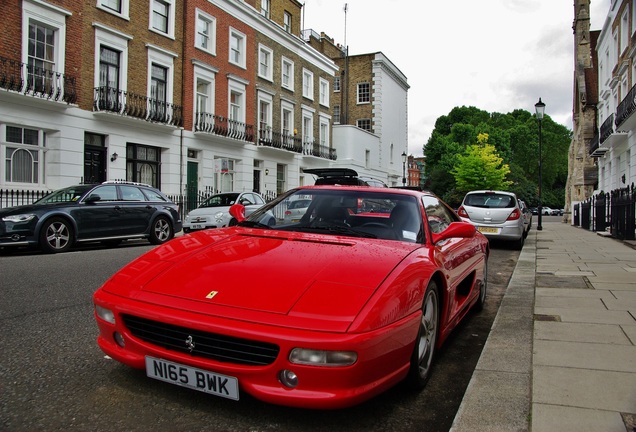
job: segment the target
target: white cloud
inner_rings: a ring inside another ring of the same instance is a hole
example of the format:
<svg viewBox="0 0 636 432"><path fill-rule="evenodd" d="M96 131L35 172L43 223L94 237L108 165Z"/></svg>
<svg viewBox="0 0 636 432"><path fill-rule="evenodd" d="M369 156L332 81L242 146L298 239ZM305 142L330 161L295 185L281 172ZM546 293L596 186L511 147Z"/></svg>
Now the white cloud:
<svg viewBox="0 0 636 432"><path fill-rule="evenodd" d="M546 103L546 113L556 121L571 128L573 66L574 62L572 25L574 17L573 2L563 0L457 0L453 1L371 0L305 0L304 28L324 32L338 43L344 44L346 23L346 41L352 55L381 51L405 74L411 87L409 91L409 152L419 156L434 127L435 120L457 106L470 105L492 112L506 113L519 108L532 112L539 97ZM610 0L592 0L590 13L592 30L600 30L610 7ZM343 8L346 2L349 6L346 15Z"/></svg>

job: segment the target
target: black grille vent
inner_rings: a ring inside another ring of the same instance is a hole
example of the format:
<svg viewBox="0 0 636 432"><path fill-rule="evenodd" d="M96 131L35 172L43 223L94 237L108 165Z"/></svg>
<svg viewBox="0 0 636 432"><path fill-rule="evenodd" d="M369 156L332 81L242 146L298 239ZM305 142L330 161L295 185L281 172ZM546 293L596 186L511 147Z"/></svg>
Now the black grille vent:
<svg viewBox="0 0 636 432"><path fill-rule="evenodd" d="M230 363L250 365L267 365L274 362L279 352L279 347L274 344L226 336L187 328L159 322L125 314L123 319L126 326L134 336L146 342L171 350ZM190 344L185 341L191 340Z"/></svg>

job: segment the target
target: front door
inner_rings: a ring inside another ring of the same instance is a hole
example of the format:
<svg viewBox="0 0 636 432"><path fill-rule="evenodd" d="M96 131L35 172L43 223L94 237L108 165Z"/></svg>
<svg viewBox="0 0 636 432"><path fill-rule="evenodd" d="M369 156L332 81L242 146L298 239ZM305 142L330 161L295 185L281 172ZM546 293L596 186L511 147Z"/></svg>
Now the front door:
<svg viewBox="0 0 636 432"><path fill-rule="evenodd" d="M91 183L101 183L106 181L105 157L106 153L106 149L102 147L96 147L85 145L84 167L84 183L90 184Z"/></svg>
<svg viewBox="0 0 636 432"><path fill-rule="evenodd" d="M192 210L198 206L197 198L198 196L198 162L187 161L187 179L186 183L187 195L187 210L188 212Z"/></svg>
<svg viewBox="0 0 636 432"><path fill-rule="evenodd" d="M253 191L259 193L261 193L260 187L260 183L261 171L258 169L254 169L253 174Z"/></svg>

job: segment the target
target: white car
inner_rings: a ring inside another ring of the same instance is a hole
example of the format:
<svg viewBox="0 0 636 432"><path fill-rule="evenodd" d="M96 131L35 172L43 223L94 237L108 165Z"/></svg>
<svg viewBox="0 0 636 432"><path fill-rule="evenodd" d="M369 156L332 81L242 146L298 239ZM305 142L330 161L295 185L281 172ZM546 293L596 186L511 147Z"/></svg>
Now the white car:
<svg viewBox="0 0 636 432"><path fill-rule="evenodd" d="M553 214L553 210L549 207L541 207L542 215L551 215Z"/></svg>
<svg viewBox="0 0 636 432"><path fill-rule="evenodd" d="M526 231L523 214L520 207L519 201L514 193L505 191L485 190L467 192L457 212L462 221L471 223L490 240L499 240L511 242L515 249L521 250L524 244Z"/></svg>
<svg viewBox="0 0 636 432"><path fill-rule="evenodd" d="M216 194L208 198L197 208L191 211L187 214L183 223L183 229L185 233L197 230L212 228L219 228L233 225L237 222L229 213L230 206L239 203L245 206L245 216L249 215L266 203L260 194L253 192L228 192Z"/></svg>

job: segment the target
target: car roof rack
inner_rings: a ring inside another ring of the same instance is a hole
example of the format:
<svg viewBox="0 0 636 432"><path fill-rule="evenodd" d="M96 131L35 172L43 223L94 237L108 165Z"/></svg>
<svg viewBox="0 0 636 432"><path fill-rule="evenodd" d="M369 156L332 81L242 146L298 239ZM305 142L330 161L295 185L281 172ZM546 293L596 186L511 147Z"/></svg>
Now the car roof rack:
<svg viewBox="0 0 636 432"><path fill-rule="evenodd" d="M123 180L108 180L110 181L105 181L101 184L120 184L131 185L142 186L152 188L152 186L148 184L136 182L127 181Z"/></svg>

